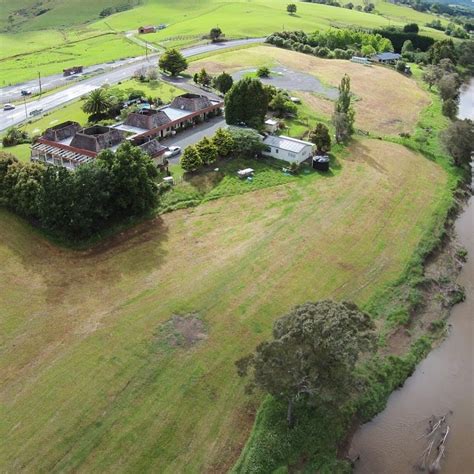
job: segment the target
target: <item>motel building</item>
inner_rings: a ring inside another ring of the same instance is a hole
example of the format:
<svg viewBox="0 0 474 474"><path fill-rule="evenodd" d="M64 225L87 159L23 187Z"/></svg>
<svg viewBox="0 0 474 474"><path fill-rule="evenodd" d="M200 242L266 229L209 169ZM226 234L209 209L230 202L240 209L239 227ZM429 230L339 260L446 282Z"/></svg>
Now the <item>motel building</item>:
<svg viewBox="0 0 474 474"><path fill-rule="evenodd" d="M131 113L125 122L110 127L98 125L83 128L76 122L70 121L62 123L48 129L31 147L31 161L43 163L47 165L63 166L71 170L94 159L100 152L107 149L114 151L126 140L139 147L151 157L157 166L164 165L164 154L167 148L160 143L159 139L172 135L183 129L193 126L212 116L222 113L223 102L195 94L185 94L175 98L171 104L156 110L146 109Z"/></svg>

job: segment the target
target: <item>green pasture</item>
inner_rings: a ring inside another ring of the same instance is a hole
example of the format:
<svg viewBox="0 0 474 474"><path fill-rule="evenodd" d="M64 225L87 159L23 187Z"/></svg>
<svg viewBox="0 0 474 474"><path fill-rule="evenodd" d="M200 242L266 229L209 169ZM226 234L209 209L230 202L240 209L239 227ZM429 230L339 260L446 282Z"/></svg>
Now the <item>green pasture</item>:
<svg viewBox="0 0 474 474"><path fill-rule="evenodd" d="M297 15L289 15L286 11L287 0L257 0L250 2L242 0L209 0L205 2L193 0L146 0L135 8L100 19L99 12L104 8L118 4L119 0L106 3L74 0L68 3L52 0L49 11L43 14L19 23L4 31L0 36L0 86L34 78L39 70L44 75L60 72L63 68L79 63L89 65L130 56L143 55L143 48L112 33L136 32L140 25L166 23L168 27L156 33L143 35L142 39L166 47L181 47L202 42L200 38L217 24L229 38L244 37L260 37L282 29L311 31L333 27L351 27L376 28L392 25L401 26L410 21L417 21L423 32L438 39L445 37L442 32L424 28L423 24L434 19L434 15L419 12L380 0L376 1L377 15L312 3L298 2ZM19 4L9 0L2 4L0 11L4 18L23 5L31 6L33 0L24 0ZM98 35L108 33L112 36L86 39L90 35ZM33 51L41 51L40 55Z"/></svg>

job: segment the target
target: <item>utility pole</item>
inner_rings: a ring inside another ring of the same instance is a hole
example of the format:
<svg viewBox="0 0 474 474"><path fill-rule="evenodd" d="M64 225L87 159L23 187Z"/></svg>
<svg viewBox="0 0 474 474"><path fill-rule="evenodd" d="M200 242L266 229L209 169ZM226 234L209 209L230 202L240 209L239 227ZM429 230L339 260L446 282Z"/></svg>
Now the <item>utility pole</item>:
<svg viewBox="0 0 474 474"><path fill-rule="evenodd" d="M146 40L145 42L146 58L148 61L148 45Z"/></svg>
<svg viewBox="0 0 474 474"><path fill-rule="evenodd" d="M38 74L39 88L40 97L41 99L42 92L41 75L41 74L38 70Z"/></svg>
<svg viewBox="0 0 474 474"><path fill-rule="evenodd" d="M24 101L25 113L25 119L28 119L28 114L27 110L26 97L24 97Z"/></svg>

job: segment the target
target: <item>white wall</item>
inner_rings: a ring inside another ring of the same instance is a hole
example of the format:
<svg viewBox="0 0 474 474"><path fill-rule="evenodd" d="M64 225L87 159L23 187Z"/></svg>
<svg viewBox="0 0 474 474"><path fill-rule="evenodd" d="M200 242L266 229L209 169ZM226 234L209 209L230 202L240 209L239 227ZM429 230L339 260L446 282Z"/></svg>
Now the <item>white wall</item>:
<svg viewBox="0 0 474 474"><path fill-rule="evenodd" d="M312 147L308 145L303 148L300 153L294 153L286 151L287 150L278 149L272 146L270 147L270 151L264 153L265 155L274 157L274 158L282 160L289 162L293 162L300 163L304 161L312 156Z"/></svg>

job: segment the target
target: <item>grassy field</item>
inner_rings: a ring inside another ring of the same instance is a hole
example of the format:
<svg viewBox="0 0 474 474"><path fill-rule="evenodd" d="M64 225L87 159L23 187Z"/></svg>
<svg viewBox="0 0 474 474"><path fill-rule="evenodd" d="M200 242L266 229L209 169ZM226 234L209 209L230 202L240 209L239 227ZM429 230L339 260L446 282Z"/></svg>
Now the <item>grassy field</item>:
<svg viewBox="0 0 474 474"><path fill-rule="evenodd" d="M128 31L136 31L140 25L165 23L169 27L157 33L146 35L146 40L160 45L181 47L198 42L200 37L218 24L228 38L249 36L260 37L282 29L300 29L311 31L338 26L359 26L365 28L374 28L392 25L402 25L410 21L418 21L423 32L436 38L444 38L444 33L423 27L435 16L379 0L376 3L378 15L317 4L298 2L298 13L292 16L286 12L287 0L255 0L251 2L243 0L145 0L133 9L100 19L99 13L103 8L123 4L120 0L94 2L74 0L49 0L46 5L51 9L39 16L32 14L39 2L31 0L14 1L6 0L0 4L0 27L4 29L0 37L0 85L6 85L13 81L20 81L33 78L39 70L44 75L55 73L77 61L85 65L143 54L143 49L126 41L120 33ZM28 6L29 16L14 15L12 22L8 23L8 15ZM87 37L107 33L112 35L105 39L92 39ZM46 48L40 55L34 52ZM22 55L17 58L11 58L15 55Z"/></svg>
<svg viewBox="0 0 474 474"><path fill-rule="evenodd" d="M224 472L236 458L250 429L255 400L250 405L232 363L270 333L272 320L298 302L326 297L349 298L363 304L379 289L399 275L428 226L441 198L447 177L441 167L398 145L374 140L358 140L348 151L338 175L324 179L307 179L206 203L196 208L169 213L83 253L54 248L16 218L2 211L0 230L1 333L0 432L0 462L4 471L28 470L57 472L66 470L95 471ZM203 323L201 342L188 347L175 347L167 336L172 315L196 313Z"/></svg>
<svg viewBox="0 0 474 474"><path fill-rule="evenodd" d="M143 48L120 35L109 33L74 42L64 43L60 46L50 46L43 50L6 58L0 60L0 85L4 86L28 80L37 76L39 70L43 76L57 73L68 67L79 65L88 66L111 60L135 56L139 56L144 54Z"/></svg>
<svg viewBox="0 0 474 474"><path fill-rule="evenodd" d="M202 58L192 62L189 72L193 73L204 67L208 72L216 74L224 70L231 72L250 67L282 65L293 70L314 74L325 84L337 87L345 72L351 77L351 89L355 95L356 127L378 134L395 134L412 130L419 118L421 112L430 102L429 96L415 81L389 68L378 66L369 67L343 60L328 60L268 46L259 46L247 49L243 55L238 51L227 52ZM315 95L300 92L299 94L316 115L331 115L333 108L331 102Z"/></svg>

